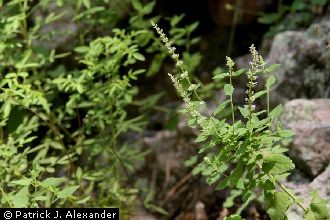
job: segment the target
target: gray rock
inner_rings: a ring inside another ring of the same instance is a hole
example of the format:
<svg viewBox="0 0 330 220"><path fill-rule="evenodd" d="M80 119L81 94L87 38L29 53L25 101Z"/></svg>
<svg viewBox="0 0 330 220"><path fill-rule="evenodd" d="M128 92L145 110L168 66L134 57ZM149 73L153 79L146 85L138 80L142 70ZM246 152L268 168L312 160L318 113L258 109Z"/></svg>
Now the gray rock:
<svg viewBox="0 0 330 220"><path fill-rule="evenodd" d="M313 24L306 31L287 31L277 34L274 39L267 61L270 64L277 63L282 65L274 74L278 80L277 84L272 95L275 103L282 103L288 100L298 98L323 98L330 97L330 51L329 47L330 31L330 17L325 17L321 22Z"/></svg>
<svg viewBox="0 0 330 220"><path fill-rule="evenodd" d="M328 164L330 160L330 99L315 99L313 100L297 99L288 102L284 107L284 112L281 118L282 123L285 128L292 129L296 134L289 146L289 155L295 160L296 166L305 171L311 176L314 177L320 173Z"/></svg>

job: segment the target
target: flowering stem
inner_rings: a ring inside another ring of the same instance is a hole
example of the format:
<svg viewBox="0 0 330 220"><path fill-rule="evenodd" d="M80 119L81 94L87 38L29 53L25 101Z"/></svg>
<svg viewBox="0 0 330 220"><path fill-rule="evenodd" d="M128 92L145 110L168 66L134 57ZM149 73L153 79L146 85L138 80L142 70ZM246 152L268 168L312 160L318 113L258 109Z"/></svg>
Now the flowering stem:
<svg viewBox="0 0 330 220"><path fill-rule="evenodd" d="M234 111L233 99L233 95L231 93L230 98L231 107L232 121L232 126L233 124L232 129L233 137L234 139L235 131L234 126L235 122ZM231 72L229 73L230 85L233 86L232 83L232 74Z"/></svg>

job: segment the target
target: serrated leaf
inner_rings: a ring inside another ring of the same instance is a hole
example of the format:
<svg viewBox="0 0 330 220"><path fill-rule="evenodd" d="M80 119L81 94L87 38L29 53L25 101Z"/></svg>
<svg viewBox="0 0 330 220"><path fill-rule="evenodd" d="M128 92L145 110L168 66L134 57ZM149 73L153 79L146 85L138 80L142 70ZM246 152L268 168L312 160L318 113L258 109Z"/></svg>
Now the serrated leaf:
<svg viewBox="0 0 330 220"><path fill-rule="evenodd" d="M268 204L267 205L268 207L267 212L271 218L273 220L286 220L286 213L291 204L293 203L292 200L288 194L284 192L276 192L274 193L268 193L268 194L265 198Z"/></svg>
<svg viewBox="0 0 330 220"><path fill-rule="evenodd" d="M272 110L269 114L269 116L274 117L272 118L276 118L279 117L283 110L283 106L281 104L279 105Z"/></svg>
<svg viewBox="0 0 330 220"><path fill-rule="evenodd" d="M80 186L71 186L69 187L64 189L60 191L57 195L58 198L67 198L73 194L79 187Z"/></svg>
<svg viewBox="0 0 330 220"><path fill-rule="evenodd" d="M280 154L274 154L270 153L272 154L267 154L263 156L263 164L262 169L265 173L276 174L274 175L281 174L293 169L295 167L291 159L284 155Z"/></svg>
<svg viewBox="0 0 330 220"><path fill-rule="evenodd" d="M276 83L276 78L272 75L271 75L267 78L266 83L266 87L269 91L269 89L273 84L274 86L275 81Z"/></svg>
<svg viewBox="0 0 330 220"><path fill-rule="evenodd" d="M317 194L315 195L314 195L310 205L306 213L305 214L305 219L308 220L328 220L330 219L330 215L329 211L327 207L326 200L321 199Z"/></svg>
<svg viewBox="0 0 330 220"><path fill-rule="evenodd" d="M291 137L295 135L295 132L294 132L290 130L282 130L278 131L279 136L283 138L287 138Z"/></svg>
<svg viewBox="0 0 330 220"><path fill-rule="evenodd" d="M11 181L10 183L17 185L26 186L30 185L30 184L32 180L33 179L21 179L19 180Z"/></svg>
<svg viewBox="0 0 330 220"><path fill-rule="evenodd" d="M224 87L224 91L227 96L232 96L234 90L233 86L229 84L225 84Z"/></svg>
<svg viewBox="0 0 330 220"><path fill-rule="evenodd" d="M230 102L230 100L226 100L226 101L219 105L216 109L213 114L215 116L222 112L222 111Z"/></svg>

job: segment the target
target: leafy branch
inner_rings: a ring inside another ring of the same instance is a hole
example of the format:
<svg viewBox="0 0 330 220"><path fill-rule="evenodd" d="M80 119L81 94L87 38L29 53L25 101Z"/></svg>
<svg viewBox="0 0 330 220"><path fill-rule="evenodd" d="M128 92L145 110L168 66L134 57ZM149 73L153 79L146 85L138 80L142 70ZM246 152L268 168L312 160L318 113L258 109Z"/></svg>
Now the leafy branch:
<svg viewBox="0 0 330 220"><path fill-rule="evenodd" d="M196 90L201 85L192 83L181 59L175 48L159 26L152 21L153 26L156 30L175 63L178 71L178 76L170 74L169 75L178 93L183 99L186 107L181 111L189 114L188 125L201 131L195 141L203 143L200 152L213 148L213 152L204 157L204 161L199 165L211 170L207 180L209 184L220 181L217 186L218 190L228 187L242 190L243 203L251 198L253 191L257 188L262 188L267 206L267 211L272 219L286 220L286 212L292 204L298 205L305 213L307 219L309 211L325 220L328 214L324 201L318 204L318 209L312 209L314 202L309 208L305 208L300 200L287 188L279 181L290 174L290 170L294 169L294 165L290 158L282 154L288 150L281 147L280 143L283 139L292 137L295 132L283 129L278 119L282 111L282 106L280 105L271 110L269 103L271 87L276 81L274 76L268 76L278 65L273 65L266 67L266 63L253 45L249 48L253 58L247 70L243 69L234 71L235 62L228 56L227 61L228 72L216 74L213 78L218 79L229 78L229 84L224 84L224 93L229 98L225 101L211 114L204 114L202 110L207 106L201 99ZM239 76L244 73L248 78L245 102L243 107L238 106L240 116L235 118L233 98L234 89L231 78ZM256 91L257 80L260 75L265 75L267 79L265 89L261 91ZM267 109L258 111L254 101L266 95ZM230 104L231 116L231 122L225 119L221 120L218 118L224 111L228 104ZM227 219L242 219L234 216ZM283 190L278 191L277 186Z"/></svg>

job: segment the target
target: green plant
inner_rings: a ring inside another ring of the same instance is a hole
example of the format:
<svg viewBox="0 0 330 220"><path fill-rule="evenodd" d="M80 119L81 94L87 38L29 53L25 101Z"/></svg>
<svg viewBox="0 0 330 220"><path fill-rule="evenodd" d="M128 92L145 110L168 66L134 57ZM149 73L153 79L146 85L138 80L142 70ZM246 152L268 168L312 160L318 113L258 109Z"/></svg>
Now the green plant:
<svg viewBox="0 0 330 220"><path fill-rule="evenodd" d="M178 77L171 74L169 75L178 93L184 99L185 107L182 112L190 114L188 124L192 127L202 130L195 141L204 143L199 152L199 154L213 148L204 158L200 170L208 170L208 183L212 184L220 180L216 189L220 190L226 187L242 190L243 201L247 203L255 189L262 189L268 213L273 220L286 219L286 211L293 204L298 205L305 213L306 219L327 219L329 215L324 200L315 197L308 208L303 205L301 199L297 198L294 193L283 185L280 180L288 176L294 165L290 159L282 153L288 150L281 147L280 142L286 138L292 137L294 133L290 130L284 130L278 120L282 108L281 104L272 110L269 104L271 86L275 83L275 77L267 74L272 72L278 65L272 65L268 67L253 45L249 48L252 55L251 67L246 71L245 69L234 71L234 62L231 58L227 57L228 72L216 74L213 78L229 78L229 83L224 85L224 92L228 98L211 114L204 115L201 110L206 109L206 104L196 91L199 85L192 82L182 60L176 52L171 41L167 38L162 29L152 22L153 26L156 30L176 64L179 73ZM234 111L233 95L234 89L231 79L245 73L248 79L245 102L245 106L239 107L240 117L235 116ZM260 74L266 74L267 78L264 90L255 92L256 80ZM265 96L267 103L267 109L258 111L255 105L255 100ZM231 116L227 119L219 120L218 117L227 105L231 110ZM242 219L236 214L226 218L229 219Z"/></svg>
<svg viewBox="0 0 330 220"><path fill-rule="evenodd" d="M268 31L268 35L273 35L279 32L286 30L308 25L312 22L316 15L321 13L325 7L329 2L328 0L294 0L290 5L282 4L282 1L280 1L277 11L272 13L268 13L260 16L258 20L260 23L270 25L270 30Z"/></svg>
<svg viewBox="0 0 330 220"><path fill-rule="evenodd" d="M136 111L137 117L128 117L127 108L138 92L138 88L132 84L145 70L136 67L136 63L144 60L137 38L143 33L135 31L129 32L113 28L111 36L98 37L94 40L90 40L95 26L101 23L110 18L102 14L90 14L95 5L89 5L88 1L77 1L77 10L89 19L78 41L73 41L70 47L53 48L53 45L47 45L50 39L57 39L62 37L56 30L46 35L43 30L59 21L63 16L56 7L71 8L73 3L58 1L48 4L49 0L42 0L35 4L26 0L13 0L0 7L0 81L1 117L0 122L0 207L59 207L76 206L81 207L92 206L103 207L115 206L121 208L121 214L124 215L133 208L138 195L138 190L132 182L134 170L138 167L146 153L140 150L138 143L132 143L120 140L120 136L130 130L140 132L145 123L143 115ZM49 13L48 5L55 7L54 13ZM104 1L93 1L93 4L100 4Z"/></svg>

